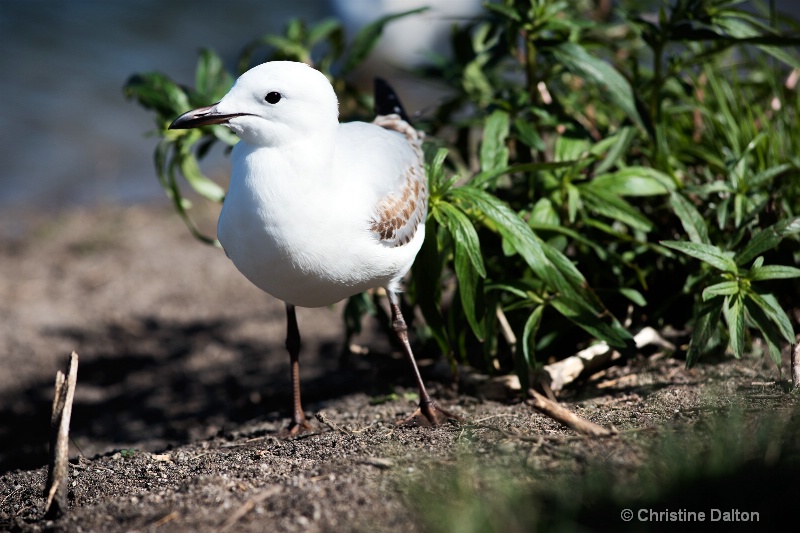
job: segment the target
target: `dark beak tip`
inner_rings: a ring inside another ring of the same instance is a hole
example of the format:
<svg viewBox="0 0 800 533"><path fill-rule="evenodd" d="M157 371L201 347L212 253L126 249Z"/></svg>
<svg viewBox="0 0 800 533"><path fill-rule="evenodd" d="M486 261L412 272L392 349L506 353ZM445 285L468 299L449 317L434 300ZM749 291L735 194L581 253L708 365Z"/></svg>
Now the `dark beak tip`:
<svg viewBox="0 0 800 533"><path fill-rule="evenodd" d="M192 124L192 119L196 119L195 110L191 110L182 114L173 120L167 129L174 130L185 129L189 129L194 126Z"/></svg>
<svg viewBox="0 0 800 533"><path fill-rule="evenodd" d="M174 119L170 125L169 125L168 129L173 130L179 130L190 129L196 126L191 123L191 117L187 117L186 113Z"/></svg>
<svg viewBox="0 0 800 533"><path fill-rule="evenodd" d="M186 112L174 119L167 129L171 130L190 129L211 124L216 124L224 122L227 117L218 113L216 109L216 103L210 106L194 109Z"/></svg>

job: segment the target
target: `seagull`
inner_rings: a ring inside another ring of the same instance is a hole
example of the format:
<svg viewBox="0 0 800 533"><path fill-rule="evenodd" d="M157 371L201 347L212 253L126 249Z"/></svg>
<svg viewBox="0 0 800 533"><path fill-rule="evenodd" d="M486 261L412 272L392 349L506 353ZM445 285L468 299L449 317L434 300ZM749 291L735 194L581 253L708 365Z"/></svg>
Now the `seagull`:
<svg viewBox="0 0 800 533"><path fill-rule="evenodd" d="M412 127L394 91L383 80L376 80L376 117L373 122L338 122L338 100L329 80L320 71L300 62L276 61L260 64L241 75L227 94L217 104L188 111L174 120L169 129L185 129L217 124L225 125L240 138L231 153L232 174L218 223L217 234L222 247L237 269L258 288L285 302L287 321L286 349L289 353L293 403L288 435L295 435L310 428L301 403L299 371L300 337L295 307L324 307L372 288L384 287L390 303L393 330L410 365L419 390L419 406L411 416L399 422L408 425L437 425L458 417L437 405L427 392L413 354L399 300L401 279L408 272L424 241L427 210L427 190L420 134Z"/></svg>

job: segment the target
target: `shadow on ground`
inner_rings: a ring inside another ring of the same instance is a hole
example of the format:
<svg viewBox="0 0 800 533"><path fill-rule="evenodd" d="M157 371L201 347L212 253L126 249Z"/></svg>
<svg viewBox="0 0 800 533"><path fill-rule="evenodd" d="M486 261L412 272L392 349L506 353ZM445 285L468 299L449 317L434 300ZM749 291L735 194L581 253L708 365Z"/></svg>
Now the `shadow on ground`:
<svg viewBox="0 0 800 533"><path fill-rule="evenodd" d="M60 329L47 332L51 336L67 337L81 347L78 382L71 423L71 454L78 452L90 456L128 447L156 450L212 436L253 420L272 421L277 429L284 424L291 398L287 355L281 343L264 343L244 341L232 332L237 326L236 320L210 320L181 323L162 320L147 316L101 326L96 329ZM403 359L387 354L373 354L341 365L341 343L323 342L301 353L302 398L307 412L314 412L315 404L359 391L370 395L391 393L391 385L411 385L410 374ZM6 391L0 398L0 473L16 469L34 469L47 463L49 420L52 404L53 380L45 380L19 389Z"/></svg>

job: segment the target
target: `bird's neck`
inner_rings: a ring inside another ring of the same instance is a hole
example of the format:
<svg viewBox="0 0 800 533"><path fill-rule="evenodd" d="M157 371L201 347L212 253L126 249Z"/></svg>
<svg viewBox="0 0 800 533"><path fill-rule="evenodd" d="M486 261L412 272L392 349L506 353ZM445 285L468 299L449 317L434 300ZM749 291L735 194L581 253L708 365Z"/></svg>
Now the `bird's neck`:
<svg viewBox="0 0 800 533"><path fill-rule="evenodd" d="M310 190L316 190L317 194L330 188L332 193L335 187L332 165L335 147L334 135L323 132L318 132L313 135L276 146L252 146L243 141L235 146L232 156L232 173L229 193L243 193L260 197L260 201L279 202L283 199L302 198Z"/></svg>
<svg viewBox="0 0 800 533"><path fill-rule="evenodd" d="M283 247L288 240L287 232L300 231L301 235L292 235L293 242L301 242L306 238L302 234L312 230L308 228L330 225L329 205L336 205L342 192L336 185L333 169L333 141L321 145L318 139L310 139L306 142L298 142L279 147L253 147L243 142L235 145L232 156L232 175L219 223L220 240L230 255L233 244L230 235L245 232L247 228L260 227L277 248Z"/></svg>

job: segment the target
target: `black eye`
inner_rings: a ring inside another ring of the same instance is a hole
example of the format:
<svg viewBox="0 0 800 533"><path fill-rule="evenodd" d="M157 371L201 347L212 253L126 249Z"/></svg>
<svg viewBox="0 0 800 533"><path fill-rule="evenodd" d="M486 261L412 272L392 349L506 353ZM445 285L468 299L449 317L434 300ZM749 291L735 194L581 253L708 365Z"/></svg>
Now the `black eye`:
<svg viewBox="0 0 800 533"><path fill-rule="evenodd" d="M275 104L279 102L281 100L282 96L279 92L271 92L266 95L265 100L267 102L271 104Z"/></svg>

